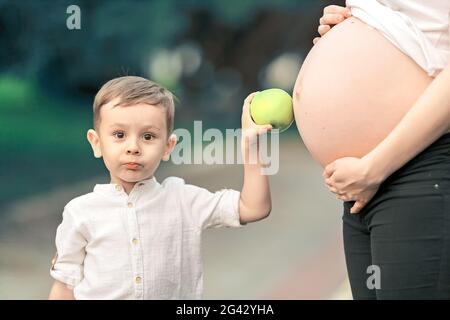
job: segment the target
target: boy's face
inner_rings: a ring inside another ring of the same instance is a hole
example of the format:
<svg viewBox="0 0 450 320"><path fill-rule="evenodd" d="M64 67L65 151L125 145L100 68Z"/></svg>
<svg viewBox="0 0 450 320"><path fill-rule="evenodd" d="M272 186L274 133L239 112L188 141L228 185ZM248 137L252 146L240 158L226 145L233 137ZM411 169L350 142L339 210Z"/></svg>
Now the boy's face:
<svg viewBox="0 0 450 320"><path fill-rule="evenodd" d="M88 130L88 138L96 157L103 157L106 166L110 173L112 183L125 184L133 184L139 181L152 177L159 165L161 160L168 160L171 152L176 144L175 134L168 137L167 129L166 110L162 107L145 104L139 104L123 107L114 105L119 101L115 99L100 108L100 121L97 131Z"/></svg>

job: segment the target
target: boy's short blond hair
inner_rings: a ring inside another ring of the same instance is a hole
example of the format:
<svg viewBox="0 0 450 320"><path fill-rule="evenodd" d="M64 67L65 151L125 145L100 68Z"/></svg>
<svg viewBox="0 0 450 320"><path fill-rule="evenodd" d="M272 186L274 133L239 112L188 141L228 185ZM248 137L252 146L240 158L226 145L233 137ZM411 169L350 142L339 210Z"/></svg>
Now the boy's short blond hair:
<svg viewBox="0 0 450 320"><path fill-rule="evenodd" d="M168 137L173 130L174 116L175 111L173 94L168 90L160 85L145 78L134 76L125 76L113 79L104 84L95 96L93 107L94 125L95 130L98 130L100 122L100 110L102 106L117 98L120 99L116 105L117 106L128 106L143 103L155 106L160 106L166 109L166 120L168 133Z"/></svg>

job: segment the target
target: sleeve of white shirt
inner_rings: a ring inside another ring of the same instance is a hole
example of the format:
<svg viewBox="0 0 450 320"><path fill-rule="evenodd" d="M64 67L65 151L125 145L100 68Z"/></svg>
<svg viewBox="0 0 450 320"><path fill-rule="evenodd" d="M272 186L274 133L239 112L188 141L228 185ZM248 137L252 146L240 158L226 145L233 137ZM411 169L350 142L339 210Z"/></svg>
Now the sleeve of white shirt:
<svg viewBox="0 0 450 320"><path fill-rule="evenodd" d="M183 203L186 206L190 209L195 220L199 228L203 229L215 227L241 227L239 212L239 208L240 192L232 189L223 189L214 193L197 186L185 184L183 179L175 178L178 186Z"/></svg>
<svg viewBox="0 0 450 320"><path fill-rule="evenodd" d="M77 222L72 211L66 206L63 213L63 222L58 226L56 234L56 243L57 253L54 262L50 271L50 275L55 279L71 286L76 286L83 278L83 263L85 255L85 247L87 243L86 236L85 237L86 231L82 225Z"/></svg>

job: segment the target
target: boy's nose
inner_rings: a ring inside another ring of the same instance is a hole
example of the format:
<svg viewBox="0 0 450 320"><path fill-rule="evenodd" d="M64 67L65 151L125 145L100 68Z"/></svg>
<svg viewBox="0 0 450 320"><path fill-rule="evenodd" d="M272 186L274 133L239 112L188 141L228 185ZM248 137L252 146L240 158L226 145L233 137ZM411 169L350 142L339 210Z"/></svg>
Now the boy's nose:
<svg viewBox="0 0 450 320"><path fill-rule="evenodd" d="M138 155L140 154L140 151L136 149L137 150L133 150L129 149L128 151L127 149L127 154Z"/></svg>
<svg viewBox="0 0 450 320"><path fill-rule="evenodd" d="M139 148L138 148L134 146L135 147L129 147L126 152L127 152L128 155L139 155L140 153L140 152Z"/></svg>

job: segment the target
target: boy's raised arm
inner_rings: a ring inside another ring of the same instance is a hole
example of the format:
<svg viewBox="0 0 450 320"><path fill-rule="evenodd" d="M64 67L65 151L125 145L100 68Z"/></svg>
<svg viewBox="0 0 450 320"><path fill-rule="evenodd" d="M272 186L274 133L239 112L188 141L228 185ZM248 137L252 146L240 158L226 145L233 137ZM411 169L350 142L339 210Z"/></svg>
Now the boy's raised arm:
<svg viewBox="0 0 450 320"><path fill-rule="evenodd" d="M244 180L239 203L240 221L243 224L250 222L257 221L265 218L270 214L271 208L271 198L269 186L268 176L263 173L262 166L258 153L259 148L258 141L258 136L265 134L272 129L271 125L256 125L253 121L250 115L250 104L253 98L256 93L252 93L244 101L242 116L242 152L244 163Z"/></svg>

